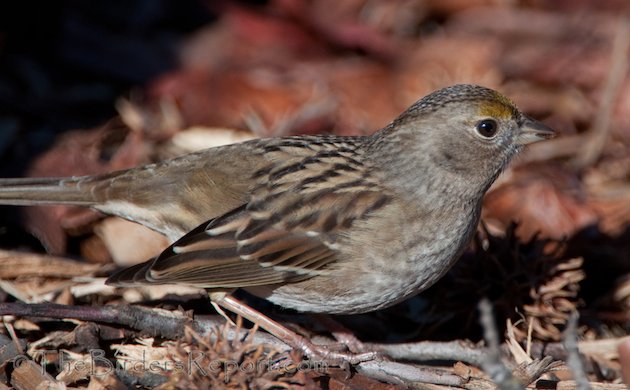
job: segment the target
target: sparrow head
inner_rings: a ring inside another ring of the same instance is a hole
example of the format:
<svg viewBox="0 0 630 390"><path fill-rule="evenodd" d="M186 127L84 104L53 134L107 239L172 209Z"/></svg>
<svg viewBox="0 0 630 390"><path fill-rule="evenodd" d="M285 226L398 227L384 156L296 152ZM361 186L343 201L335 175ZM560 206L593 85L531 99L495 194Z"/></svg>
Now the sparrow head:
<svg viewBox="0 0 630 390"><path fill-rule="evenodd" d="M379 138L387 138L388 142L376 142L383 157L392 160L399 160L398 169L402 169L406 166L413 171L424 170L434 177L446 177L452 180L459 180L484 192L516 154L527 144L550 138L554 135L554 131L545 125L525 115L506 97L491 89L474 85L461 84L442 89L428 95L411 106L387 127L372 137Z"/></svg>

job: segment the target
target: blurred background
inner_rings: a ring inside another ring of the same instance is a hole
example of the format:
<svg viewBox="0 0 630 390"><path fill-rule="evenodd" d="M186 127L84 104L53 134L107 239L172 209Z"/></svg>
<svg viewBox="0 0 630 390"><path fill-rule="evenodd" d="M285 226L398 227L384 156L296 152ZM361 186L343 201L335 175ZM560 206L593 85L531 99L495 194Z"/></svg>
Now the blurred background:
<svg viewBox="0 0 630 390"><path fill-rule="evenodd" d="M472 308L482 295L492 298L500 322L522 320L517 336L522 340L531 326L537 340L559 340L570 311L581 310L582 337L624 336L630 328L630 86L628 76L630 48L630 3L625 0L472 0L144 0L40 1L28 0L0 4L0 177L84 175L121 169L210 146L252 138L306 133L369 134L386 125L411 103L435 89L457 83L474 83L497 89L514 100L521 110L555 128L560 135L554 140L534 145L499 179L485 199L482 229L466 256L443 281L410 304L376 316L346 320L360 322L361 337L382 339L389 318L411 320L398 334L446 339L480 337ZM167 244L163 239L129 224L74 207L0 208L0 246L75 256L91 263L125 265L148 258ZM148 244L139 250L137 236ZM429 302L439 296L439 306Z"/></svg>

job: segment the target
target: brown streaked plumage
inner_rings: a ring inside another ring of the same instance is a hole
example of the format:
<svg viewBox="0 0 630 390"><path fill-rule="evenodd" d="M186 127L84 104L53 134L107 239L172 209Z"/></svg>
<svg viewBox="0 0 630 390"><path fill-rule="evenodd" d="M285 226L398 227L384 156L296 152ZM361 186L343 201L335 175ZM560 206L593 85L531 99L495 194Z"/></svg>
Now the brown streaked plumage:
<svg viewBox="0 0 630 390"><path fill-rule="evenodd" d="M473 85L457 85L434 92L411 106L388 126L370 137L300 136L258 140L206 150L156 164L98 176L57 179L0 179L0 204L22 205L48 203L80 204L141 223L177 241L155 259L123 271L107 280L114 285L180 283L222 292L242 287L279 305L305 311L333 313L357 313L387 307L430 286L445 273L462 252L478 222L483 194L523 145L553 136L552 130L520 113L513 103L493 90ZM225 295L213 295L220 302ZM279 330L267 322L267 329Z"/></svg>

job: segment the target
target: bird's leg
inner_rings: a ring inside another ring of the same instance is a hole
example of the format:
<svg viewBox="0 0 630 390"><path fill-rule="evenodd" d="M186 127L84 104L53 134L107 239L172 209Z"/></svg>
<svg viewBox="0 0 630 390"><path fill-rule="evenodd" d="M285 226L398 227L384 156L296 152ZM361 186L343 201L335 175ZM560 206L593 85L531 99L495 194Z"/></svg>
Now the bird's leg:
<svg viewBox="0 0 630 390"><path fill-rule="evenodd" d="M220 306L258 325L293 348L302 351L306 357L312 360L320 359L336 365L344 365L345 363L354 364L372 360L381 355L375 352L362 353L340 352L331 351L326 346L320 345L316 345L306 338L296 333L231 296L224 293L211 293L210 298Z"/></svg>

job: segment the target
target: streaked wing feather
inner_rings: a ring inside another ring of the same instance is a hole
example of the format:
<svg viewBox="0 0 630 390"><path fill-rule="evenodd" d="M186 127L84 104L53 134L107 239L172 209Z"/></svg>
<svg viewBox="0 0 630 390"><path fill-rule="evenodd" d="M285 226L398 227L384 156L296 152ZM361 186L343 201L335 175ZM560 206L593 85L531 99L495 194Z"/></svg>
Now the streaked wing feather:
<svg viewBox="0 0 630 390"><path fill-rule="evenodd" d="M337 241L352 224L387 204L390 198L369 175L368 170L362 165L358 138L352 144L335 137L322 139L288 138L263 146L268 164L252 174L252 178L256 183L248 203L199 226L176 242L154 261L139 268L135 277L153 283L185 283L207 288L259 286L296 281L329 272L329 265L338 260Z"/></svg>
<svg viewBox="0 0 630 390"><path fill-rule="evenodd" d="M247 218L246 208L242 207L208 223L203 224L173 244L170 249L165 250L154 262L146 274L147 281L155 283L184 283L206 288L255 286L282 283L295 278L296 274L292 272L281 271L263 266L255 260L244 259L238 252L235 229L241 226ZM225 225L233 226L233 230L222 230ZM220 230L221 234L207 234L216 229Z"/></svg>
<svg viewBox="0 0 630 390"><path fill-rule="evenodd" d="M356 221L364 218L389 202L390 198L387 194L369 174L369 169L362 164L361 150L357 144L339 143L322 143L315 145L291 144L287 142L285 147L292 147L295 153L308 149L308 154L298 161L277 162L260 170L265 173L259 177L258 185L253 189L252 198L246 207L250 218L236 233L239 253L243 258L256 259L262 266L304 274L317 275L327 272L327 266L338 259L337 239Z"/></svg>
<svg viewBox="0 0 630 390"><path fill-rule="evenodd" d="M147 279L153 281L157 281L161 283L184 283L195 286L206 288L210 288L225 287L223 288L254 286L275 284L284 282L288 279L280 272L271 268L267 268L261 267L258 263L250 261L235 261L229 264L224 264L217 266L211 258L203 258L202 261L205 265L197 268L182 268L177 272L162 274L158 279L152 276Z"/></svg>

